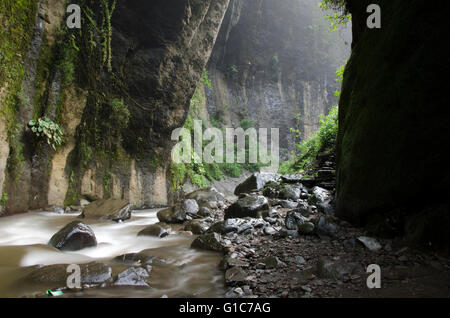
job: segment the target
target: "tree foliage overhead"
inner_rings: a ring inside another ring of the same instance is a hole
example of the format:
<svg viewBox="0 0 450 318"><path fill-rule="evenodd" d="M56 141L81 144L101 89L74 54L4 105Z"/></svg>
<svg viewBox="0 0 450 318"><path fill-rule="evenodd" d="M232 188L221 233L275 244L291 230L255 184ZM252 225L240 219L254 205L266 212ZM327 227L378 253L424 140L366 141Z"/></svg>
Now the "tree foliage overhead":
<svg viewBox="0 0 450 318"><path fill-rule="evenodd" d="M334 31L341 25L345 25L351 20L351 16L348 11L347 6L347 0L323 0L319 3L319 7L324 11L333 11L333 13L328 14L326 18L331 24L330 31Z"/></svg>

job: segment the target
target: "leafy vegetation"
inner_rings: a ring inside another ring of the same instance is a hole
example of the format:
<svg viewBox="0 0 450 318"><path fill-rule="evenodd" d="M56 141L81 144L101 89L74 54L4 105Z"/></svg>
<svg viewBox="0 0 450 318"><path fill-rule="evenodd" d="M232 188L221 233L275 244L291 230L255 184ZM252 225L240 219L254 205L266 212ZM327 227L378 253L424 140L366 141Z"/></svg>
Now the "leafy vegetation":
<svg viewBox="0 0 450 318"><path fill-rule="evenodd" d="M0 117L5 123L5 129L7 133L10 152L7 163L7 173L12 177L18 178L21 173L21 168L25 159L23 153L24 145L21 139L23 127L17 120L17 113L24 104L29 103L21 89L23 77L25 73L24 62L29 46L34 25L37 7L37 0L2 0L0 3L0 99ZM6 203L7 195L3 197Z"/></svg>
<svg viewBox="0 0 450 318"><path fill-rule="evenodd" d="M279 172L283 174L295 173L299 173L311 174L315 164L316 159L319 153L324 152L335 152L336 143L338 131L338 105L334 105L326 116L320 116L320 129L311 137L297 144L296 143L297 152L293 154L293 160L281 163ZM345 65L336 68L336 81L340 83L342 81ZM335 96L340 98L340 91L336 91ZM297 136L298 132L296 129L290 130Z"/></svg>
<svg viewBox="0 0 450 318"><path fill-rule="evenodd" d="M326 16L326 18L330 23L329 32L337 30L339 26L344 25L351 21L351 16L348 11L347 8L346 0L323 0L319 3L319 7L324 11L334 11Z"/></svg>
<svg viewBox="0 0 450 318"><path fill-rule="evenodd" d="M221 180L224 176L239 177L243 174L244 170L253 172L260 171L261 163L248 163L249 153L249 145L247 136L246 143L246 150L245 148L246 159L246 163L237 163L236 159L234 163L195 163L193 159L197 156L192 148L191 159L191 163L171 163L169 170L169 177L171 184L173 190L179 190L188 178L193 184L199 187L207 187L208 181ZM203 129L207 127L208 123L200 117L200 108L205 102L205 97L201 90L202 86L211 89L212 85L208 78L208 72L204 70L198 86L191 100L190 109L185 123L183 127L191 132L191 140L193 140L194 124L194 120L201 120ZM224 110L215 114L215 118L211 118L210 123L212 127L222 127L223 122ZM255 126L255 122L245 117L240 123L240 127L245 130ZM224 105L223 109L229 109L230 105ZM237 144L235 144L235 152L237 160ZM207 146L208 142L203 141L203 146ZM225 135L225 130L222 129L223 135ZM225 139L224 141L224 150L225 148Z"/></svg>
<svg viewBox="0 0 450 318"><path fill-rule="evenodd" d="M37 121L31 119L28 125L33 133L39 138L44 137L46 141L54 150L61 145L64 133L60 126L47 117L43 117L38 119Z"/></svg>

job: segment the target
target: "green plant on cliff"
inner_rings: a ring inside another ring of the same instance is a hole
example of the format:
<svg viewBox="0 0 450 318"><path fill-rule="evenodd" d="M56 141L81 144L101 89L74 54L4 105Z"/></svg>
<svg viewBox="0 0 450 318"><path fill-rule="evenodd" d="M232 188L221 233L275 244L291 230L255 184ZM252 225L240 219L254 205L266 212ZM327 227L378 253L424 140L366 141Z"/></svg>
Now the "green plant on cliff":
<svg viewBox="0 0 450 318"><path fill-rule="evenodd" d="M335 152L338 130L338 105L334 105L326 116L320 115L320 128L314 135L296 145L298 151L293 156L292 160L281 163L279 172L283 174L302 172L308 174L312 173L317 156L321 152ZM336 80L339 84L342 82L345 65L342 65L336 69ZM341 92L337 90L334 95L339 98ZM295 128L292 132L297 135Z"/></svg>
<svg viewBox="0 0 450 318"><path fill-rule="evenodd" d="M116 0L114 0L110 8L107 0L102 0L102 4L104 8L104 21L103 19L104 27L102 31L104 39L103 44L104 53L103 56L103 63L106 64L107 68L111 73L112 69L111 61L112 57L111 47L112 35L112 27L111 20L116 7Z"/></svg>
<svg viewBox="0 0 450 318"><path fill-rule="evenodd" d="M59 125L47 117L44 117L37 120L30 120L28 125L32 132L39 138L45 138L46 142L55 150L59 146L61 145L64 134L63 130L61 129Z"/></svg>
<svg viewBox="0 0 450 318"><path fill-rule="evenodd" d="M7 173L12 177L19 178L21 174L21 168L24 160L23 150L24 146L21 140L21 135L24 128L18 123L17 114L25 101L24 95L21 90L22 86L22 80L25 73L24 62L29 46L35 21L37 6L37 0L2 0L0 3L0 100L0 120L5 121L5 127L8 137L10 152L7 163Z"/></svg>
<svg viewBox="0 0 450 318"><path fill-rule="evenodd" d="M280 167L280 173L284 174L302 172L307 174L311 173L313 167L318 154L321 152L330 152L335 150L335 147L338 129L338 106L334 105L331 109L328 115L320 117L320 129L311 137L296 145L297 151L292 161L283 162Z"/></svg>

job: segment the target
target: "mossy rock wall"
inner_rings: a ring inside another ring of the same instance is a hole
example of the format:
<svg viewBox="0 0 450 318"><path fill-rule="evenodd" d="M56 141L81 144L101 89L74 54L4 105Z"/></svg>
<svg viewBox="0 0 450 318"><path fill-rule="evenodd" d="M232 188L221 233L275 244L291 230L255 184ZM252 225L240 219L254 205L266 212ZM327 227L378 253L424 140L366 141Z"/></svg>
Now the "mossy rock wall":
<svg viewBox="0 0 450 318"><path fill-rule="evenodd" d="M427 1L378 0L374 1L348 1L350 10L353 15L353 30L354 38L352 54L345 72L340 104L338 145L337 202L339 215L355 222L365 224L370 223L376 214L388 216L400 208L404 209L407 222L410 215L416 214L426 207L448 204L450 196L450 170L448 166L450 159L450 111L448 100L448 82L450 59L447 48L448 28L447 12L450 7L448 2L431 3ZM378 3L382 10L382 29L368 29L366 25L366 8L371 3ZM449 240L448 224L439 239L444 242ZM430 229L435 225L423 219L422 223ZM448 208L441 219L447 220Z"/></svg>
<svg viewBox="0 0 450 318"><path fill-rule="evenodd" d="M82 7L82 28L69 30L66 25L66 2L57 0L1 1L0 16L2 22L0 54L2 71L0 78L0 189L2 194L1 209L12 213L54 205L78 204L80 200L107 197L125 198L135 205L160 205L167 202L167 188L166 171L171 147L170 136L173 129L183 126L192 96L212 49L229 0L191 1L166 0L162 1L88 0L71 1ZM64 142L55 150L41 138L37 138L27 126L28 121L47 117L64 130Z"/></svg>

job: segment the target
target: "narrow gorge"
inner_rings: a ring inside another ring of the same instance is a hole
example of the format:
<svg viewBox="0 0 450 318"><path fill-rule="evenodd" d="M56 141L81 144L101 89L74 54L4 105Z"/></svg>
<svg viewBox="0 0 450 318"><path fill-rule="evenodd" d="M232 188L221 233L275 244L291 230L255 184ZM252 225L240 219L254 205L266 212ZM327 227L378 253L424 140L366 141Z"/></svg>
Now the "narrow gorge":
<svg viewBox="0 0 450 318"><path fill-rule="evenodd" d="M449 152L447 140L450 117L445 96L446 76L450 63L445 47L446 13L449 3L436 8L421 0L103 0L1 0L0 13L0 297L68 297L209 298L448 297L450 276ZM175 135L178 130L193 138L181 154L189 161L175 162L174 150L186 137ZM369 285L370 266L382 268L381 285ZM215 142L211 156L221 161L208 162L205 151ZM79 277L70 283L70 268L79 269ZM214 139L197 141L198 130ZM270 131L268 144L260 144L264 131ZM268 145L270 164L262 159ZM276 171L268 169L276 157ZM222 158L232 150L232 161ZM237 162L241 152L246 162ZM228 138L229 129L237 133Z"/></svg>

